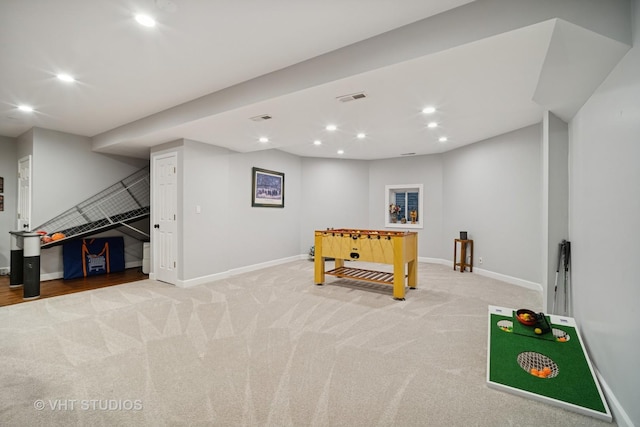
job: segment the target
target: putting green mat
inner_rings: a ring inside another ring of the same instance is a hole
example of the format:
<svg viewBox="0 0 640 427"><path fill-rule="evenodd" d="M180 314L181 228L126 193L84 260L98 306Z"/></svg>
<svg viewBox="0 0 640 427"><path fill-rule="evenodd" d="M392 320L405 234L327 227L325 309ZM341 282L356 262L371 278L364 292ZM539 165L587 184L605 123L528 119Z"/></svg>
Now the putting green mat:
<svg viewBox="0 0 640 427"><path fill-rule="evenodd" d="M489 334L487 380L490 386L559 406L611 422L611 416L583 345L574 319L553 315L549 316L552 332L536 337L532 327L522 327L515 318L513 309L489 306Z"/></svg>

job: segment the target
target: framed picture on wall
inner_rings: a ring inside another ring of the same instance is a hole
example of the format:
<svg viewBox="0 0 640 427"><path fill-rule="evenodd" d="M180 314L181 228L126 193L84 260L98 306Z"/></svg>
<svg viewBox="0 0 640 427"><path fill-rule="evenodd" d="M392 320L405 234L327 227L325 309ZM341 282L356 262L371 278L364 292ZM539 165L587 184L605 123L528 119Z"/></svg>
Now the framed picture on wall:
<svg viewBox="0 0 640 427"><path fill-rule="evenodd" d="M252 207L269 207L284 208L284 173L253 167L252 170Z"/></svg>
<svg viewBox="0 0 640 427"><path fill-rule="evenodd" d="M1 193L5 192L3 191L4 187L4 178L2 177L0 177L0 193Z"/></svg>
<svg viewBox="0 0 640 427"><path fill-rule="evenodd" d="M0 211L4 211L4 196L2 195L0 195Z"/></svg>

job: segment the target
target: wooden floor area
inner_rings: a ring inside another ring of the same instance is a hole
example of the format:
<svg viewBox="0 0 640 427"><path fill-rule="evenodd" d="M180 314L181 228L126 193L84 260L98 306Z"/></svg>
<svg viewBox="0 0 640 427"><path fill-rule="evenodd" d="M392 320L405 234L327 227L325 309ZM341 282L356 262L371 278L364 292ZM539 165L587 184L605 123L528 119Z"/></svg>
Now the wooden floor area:
<svg viewBox="0 0 640 427"><path fill-rule="evenodd" d="M103 275L92 276L87 278L80 278L67 280L59 279L40 282L40 299L68 294L126 283L141 280L147 279L149 276L143 273L140 267L128 269L122 272L116 272ZM0 276L0 306L4 306L21 303L27 303L35 300L23 301L23 287L10 288L9 283L9 276Z"/></svg>

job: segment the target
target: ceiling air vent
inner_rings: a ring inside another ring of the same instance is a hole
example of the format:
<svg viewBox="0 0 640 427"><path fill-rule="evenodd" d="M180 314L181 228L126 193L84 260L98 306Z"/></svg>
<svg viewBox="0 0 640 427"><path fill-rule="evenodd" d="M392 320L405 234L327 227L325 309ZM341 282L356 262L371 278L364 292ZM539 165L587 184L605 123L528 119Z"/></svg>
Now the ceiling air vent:
<svg viewBox="0 0 640 427"><path fill-rule="evenodd" d="M272 119L272 116L271 116L267 114L262 114L264 115L260 115L253 117L251 117L250 120L258 122Z"/></svg>
<svg viewBox="0 0 640 427"><path fill-rule="evenodd" d="M357 93L346 95L340 96L335 99L339 100L341 102L348 102L365 98L368 96L363 92L359 92L361 93Z"/></svg>

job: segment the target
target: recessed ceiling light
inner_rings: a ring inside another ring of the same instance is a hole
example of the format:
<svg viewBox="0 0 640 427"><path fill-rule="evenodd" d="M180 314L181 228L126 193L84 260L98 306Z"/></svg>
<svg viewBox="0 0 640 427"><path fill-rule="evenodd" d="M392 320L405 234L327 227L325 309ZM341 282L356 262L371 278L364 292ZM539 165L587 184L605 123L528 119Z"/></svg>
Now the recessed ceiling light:
<svg viewBox="0 0 640 427"><path fill-rule="evenodd" d="M266 137L260 137L259 140L259 142L264 143L270 142L268 141L270 140Z"/></svg>
<svg viewBox="0 0 640 427"><path fill-rule="evenodd" d="M75 82L75 77L74 79L71 75L65 74L58 74L56 77L60 80L66 82Z"/></svg>
<svg viewBox="0 0 640 427"><path fill-rule="evenodd" d="M357 136L358 139L364 139L366 136L366 134L364 133L358 133Z"/></svg>
<svg viewBox="0 0 640 427"><path fill-rule="evenodd" d="M22 105L18 106L18 109L25 112L32 112L34 111L33 107L25 105Z"/></svg>
<svg viewBox="0 0 640 427"><path fill-rule="evenodd" d="M316 144L317 146L322 144L323 143L319 140L316 140L313 142L315 146Z"/></svg>
<svg viewBox="0 0 640 427"><path fill-rule="evenodd" d="M337 128L337 126L333 124L330 124L326 126L326 130L331 131L335 131Z"/></svg>
<svg viewBox="0 0 640 427"><path fill-rule="evenodd" d="M444 136L439 138L439 142L445 142L449 139L448 138Z"/></svg>
<svg viewBox="0 0 640 427"><path fill-rule="evenodd" d="M155 20L151 17L147 15L141 14L136 14L135 17L136 21L140 24L147 27L154 27L156 24Z"/></svg>
<svg viewBox="0 0 640 427"><path fill-rule="evenodd" d="M338 149L337 154L341 155L344 154L344 150L339 150Z"/></svg>
<svg viewBox="0 0 640 427"><path fill-rule="evenodd" d="M430 128L436 128L438 125L438 123L436 122L431 122L426 125Z"/></svg>
<svg viewBox="0 0 640 427"><path fill-rule="evenodd" d="M430 107L426 107L421 111L426 114L431 114L435 112L436 111L435 107L429 106Z"/></svg>

